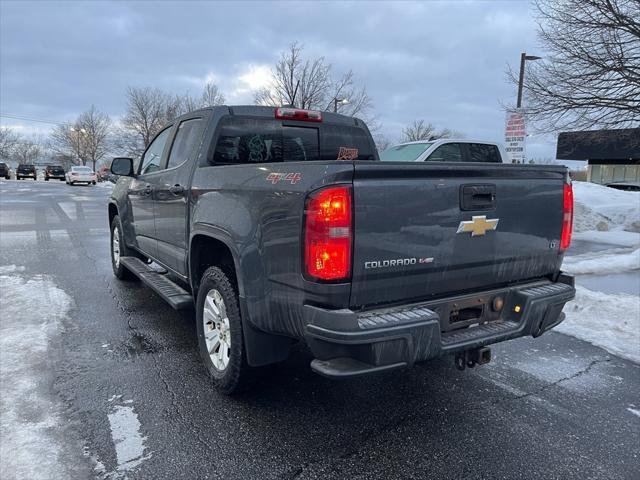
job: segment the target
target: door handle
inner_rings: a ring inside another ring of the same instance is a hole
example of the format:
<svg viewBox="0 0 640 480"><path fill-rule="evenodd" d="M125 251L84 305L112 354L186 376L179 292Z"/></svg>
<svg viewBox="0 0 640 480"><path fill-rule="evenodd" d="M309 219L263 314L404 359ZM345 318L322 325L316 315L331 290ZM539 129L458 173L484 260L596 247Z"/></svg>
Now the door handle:
<svg viewBox="0 0 640 480"><path fill-rule="evenodd" d="M145 187L144 193L147 195L151 195L153 190L152 186L149 184L148 183Z"/></svg>
<svg viewBox="0 0 640 480"><path fill-rule="evenodd" d="M170 186L169 189L170 192L175 195L179 195L183 194L184 190L184 188L182 185L176 184L177 185Z"/></svg>
<svg viewBox="0 0 640 480"><path fill-rule="evenodd" d="M462 185L460 189L460 207L462 211L493 211L496 207L496 186L492 184L481 184L479 185Z"/></svg>

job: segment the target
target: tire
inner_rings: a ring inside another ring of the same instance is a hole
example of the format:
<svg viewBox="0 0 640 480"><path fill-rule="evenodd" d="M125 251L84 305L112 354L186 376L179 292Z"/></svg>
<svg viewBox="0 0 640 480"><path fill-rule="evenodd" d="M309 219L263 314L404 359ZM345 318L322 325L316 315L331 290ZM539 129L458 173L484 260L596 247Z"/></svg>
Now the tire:
<svg viewBox="0 0 640 480"><path fill-rule="evenodd" d="M125 243L124 240L121 223L118 215L116 215L113 219L110 226L110 254L113 272L116 277L121 280L128 280L138 278L119 262L119 258L125 256L130 256L130 252ZM113 242L117 239L117 242Z"/></svg>
<svg viewBox="0 0 640 480"><path fill-rule="evenodd" d="M247 364L241 317L236 290L224 272L217 267L209 267L203 274L198 291L196 306L196 322L200 354L216 388L226 394L233 394L245 390L248 386L252 377L252 370Z"/></svg>
<svg viewBox="0 0 640 480"><path fill-rule="evenodd" d="M44 181L45 179L45 181L49 181L49 178L45 177Z"/></svg>

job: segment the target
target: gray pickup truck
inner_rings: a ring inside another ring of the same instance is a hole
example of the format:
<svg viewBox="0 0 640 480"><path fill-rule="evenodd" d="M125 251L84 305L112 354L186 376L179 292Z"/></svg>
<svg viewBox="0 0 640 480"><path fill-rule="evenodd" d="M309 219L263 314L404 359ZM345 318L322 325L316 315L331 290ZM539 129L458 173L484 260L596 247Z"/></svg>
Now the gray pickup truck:
<svg viewBox="0 0 640 480"><path fill-rule="evenodd" d="M244 386L257 367L285 360L294 341L305 341L313 354L312 370L330 378L344 378L408 366L449 353L461 369L490 361L488 345L527 335L538 336L564 320L563 305L575 296L573 278L560 272L564 252L570 244L573 205L572 188L565 167L451 162L380 162L371 134L361 120L332 113L285 108L220 106L183 115L157 134L139 161L120 157L112 161L111 172L120 176L108 204L113 272L119 279L138 277L176 309L195 307L200 352L217 388L229 394Z"/></svg>

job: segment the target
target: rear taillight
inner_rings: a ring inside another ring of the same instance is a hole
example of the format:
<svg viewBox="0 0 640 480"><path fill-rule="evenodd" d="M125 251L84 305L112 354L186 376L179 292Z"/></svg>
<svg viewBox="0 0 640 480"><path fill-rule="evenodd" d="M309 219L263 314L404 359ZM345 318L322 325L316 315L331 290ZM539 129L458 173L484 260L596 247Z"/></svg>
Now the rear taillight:
<svg viewBox="0 0 640 480"><path fill-rule="evenodd" d="M305 110L292 108L280 107L275 110L275 119L295 120L313 122L322 122L322 113L318 111Z"/></svg>
<svg viewBox="0 0 640 480"><path fill-rule="evenodd" d="M352 190L350 186L326 187L313 193L307 199L305 214L304 268L307 276L317 280L329 281L348 280L351 274L352 240Z"/></svg>
<svg viewBox="0 0 640 480"><path fill-rule="evenodd" d="M574 203L572 186L571 183L565 183L563 189L563 215L562 228L560 240L560 250L563 251L569 247L571 242L573 219L573 203Z"/></svg>

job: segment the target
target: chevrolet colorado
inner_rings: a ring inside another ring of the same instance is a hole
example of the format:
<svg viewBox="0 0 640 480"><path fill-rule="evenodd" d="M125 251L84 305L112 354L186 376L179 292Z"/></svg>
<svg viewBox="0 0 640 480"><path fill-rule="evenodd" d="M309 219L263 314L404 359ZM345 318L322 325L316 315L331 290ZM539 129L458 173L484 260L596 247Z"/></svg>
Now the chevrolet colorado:
<svg viewBox="0 0 640 480"><path fill-rule="evenodd" d="M229 394L242 387L256 367L285 360L293 341L304 340L315 357L310 368L330 378L343 378L408 366L440 355L453 354L459 369L490 361L488 345L527 335L538 336L563 321L562 307L574 297L573 277L560 272L563 255L571 240L573 202L571 185L565 166L451 162L380 162L367 126L360 120L332 113L286 108L221 106L185 114L158 133L137 163L129 158L115 158L110 169L119 176L108 205L113 273L120 279L137 276L176 309L195 307L199 350L216 387Z"/></svg>

